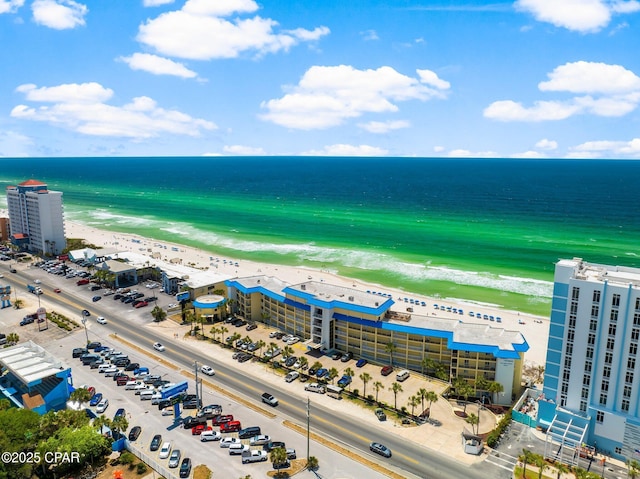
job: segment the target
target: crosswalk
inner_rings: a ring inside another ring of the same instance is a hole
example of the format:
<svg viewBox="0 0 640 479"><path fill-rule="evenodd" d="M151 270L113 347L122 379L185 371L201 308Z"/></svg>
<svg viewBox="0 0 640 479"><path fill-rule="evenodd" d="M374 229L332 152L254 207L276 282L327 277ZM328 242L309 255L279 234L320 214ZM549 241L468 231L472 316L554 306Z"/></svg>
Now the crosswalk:
<svg viewBox="0 0 640 479"><path fill-rule="evenodd" d="M485 461L486 462L494 465L508 471L513 471L518 461L517 457L513 456L497 450L492 450Z"/></svg>

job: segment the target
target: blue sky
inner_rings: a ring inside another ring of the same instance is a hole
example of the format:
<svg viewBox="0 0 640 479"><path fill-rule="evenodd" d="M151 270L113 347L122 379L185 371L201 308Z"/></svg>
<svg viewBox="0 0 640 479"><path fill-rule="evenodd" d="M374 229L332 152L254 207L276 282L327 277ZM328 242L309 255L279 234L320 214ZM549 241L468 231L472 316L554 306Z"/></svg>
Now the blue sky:
<svg viewBox="0 0 640 479"><path fill-rule="evenodd" d="M640 158L640 0L524 0L497 2L426 0L313 0L0 0L0 156L319 155L569 158Z"/></svg>

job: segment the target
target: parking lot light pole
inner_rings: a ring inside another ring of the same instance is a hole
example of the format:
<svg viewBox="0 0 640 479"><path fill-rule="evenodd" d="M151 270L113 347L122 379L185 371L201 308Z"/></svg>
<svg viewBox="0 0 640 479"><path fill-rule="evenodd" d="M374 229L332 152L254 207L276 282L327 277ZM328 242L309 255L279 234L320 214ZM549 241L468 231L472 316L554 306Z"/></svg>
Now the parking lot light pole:
<svg viewBox="0 0 640 479"><path fill-rule="evenodd" d="M310 398L307 398L307 465L309 464L310 454Z"/></svg>
<svg viewBox="0 0 640 479"><path fill-rule="evenodd" d="M88 333L86 325L86 321L87 321L86 317L82 316L84 317L81 320L81 321L83 325L85 330L86 340L86 344L89 344Z"/></svg>

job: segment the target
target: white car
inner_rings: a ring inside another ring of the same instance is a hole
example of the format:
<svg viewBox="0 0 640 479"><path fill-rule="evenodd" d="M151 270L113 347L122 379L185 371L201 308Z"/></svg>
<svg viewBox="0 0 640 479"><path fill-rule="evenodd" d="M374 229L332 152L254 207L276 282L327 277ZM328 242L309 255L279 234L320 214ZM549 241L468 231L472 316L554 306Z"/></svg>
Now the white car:
<svg viewBox="0 0 640 479"><path fill-rule="evenodd" d="M101 317L97 317L96 321L100 324L107 324L107 320L103 317L99 316Z"/></svg>
<svg viewBox="0 0 640 479"><path fill-rule="evenodd" d="M165 351L165 346L158 342L155 342L153 346L154 349L161 352Z"/></svg>
<svg viewBox="0 0 640 479"><path fill-rule="evenodd" d="M203 365L201 368L201 372L209 376L211 376L215 375L215 370L211 367L207 365Z"/></svg>
<svg viewBox="0 0 640 479"><path fill-rule="evenodd" d="M266 435L256 435L250 439L250 445L253 446L262 445L266 444L271 441L271 440L270 436Z"/></svg>
<svg viewBox="0 0 640 479"><path fill-rule="evenodd" d="M200 437L200 441L203 442L214 441L221 440L222 436L221 436L220 432L212 430L206 430L201 433Z"/></svg>
<svg viewBox="0 0 640 479"><path fill-rule="evenodd" d="M109 403L108 399L104 398L98 404L96 408L96 412L99 413L104 413L107 408L108 408L109 404Z"/></svg>
<svg viewBox="0 0 640 479"><path fill-rule="evenodd" d="M164 416L173 416L174 414L174 410L172 407L169 407L162 409L161 415Z"/></svg>
<svg viewBox="0 0 640 479"><path fill-rule="evenodd" d="M293 381L299 377L299 373L295 371L292 371L287 374L284 379L285 379L285 381L289 383Z"/></svg>
<svg viewBox="0 0 640 479"><path fill-rule="evenodd" d="M159 454L159 458L161 459L165 459L169 457L171 450L171 442L166 441L168 442L164 442L160 450Z"/></svg>
<svg viewBox="0 0 640 479"><path fill-rule="evenodd" d="M286 342L287 345L292 345L298 343L300 340L300 338L296 336L292 337L288 340Z"/></svg>
<svg viewBox="0 0 640 479"><path fill-rule="evenodd" d="M37 284L41 284L41 280L37 279L33 281L35 282L33 283Z"/></svg>
<svg viewBox="0 0 640 479"><path fill-rule="evenodd" d="M240 438L234 437L226 437L220 440L220 447L223 448L228 448L233 444L240 444L241 442Z"/></svg>

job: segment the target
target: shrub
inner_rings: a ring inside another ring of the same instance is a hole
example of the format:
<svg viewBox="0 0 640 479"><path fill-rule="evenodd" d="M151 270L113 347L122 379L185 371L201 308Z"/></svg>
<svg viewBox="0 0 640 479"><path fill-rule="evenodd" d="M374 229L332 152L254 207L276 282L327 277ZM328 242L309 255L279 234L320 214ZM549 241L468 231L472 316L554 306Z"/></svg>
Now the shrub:
<svg viewBox="0 0 640 479"><path fill-rule="evenodd" d="M120 464L127 465L133 464L135 460L135 456L131 453L127 451L123 452L122 452L119 458L119 460Z"/></svg>
<svg viewBox="0 0 640 479"><path fill-rule="evenodd" d="M141 462L136 465L136 473L139 475L141 475L147 472L147 466L143 463Z"/></svg>

